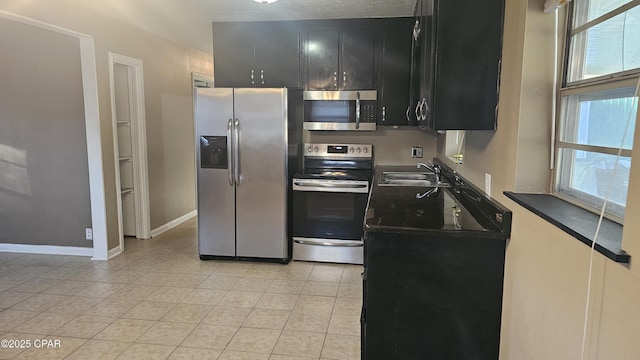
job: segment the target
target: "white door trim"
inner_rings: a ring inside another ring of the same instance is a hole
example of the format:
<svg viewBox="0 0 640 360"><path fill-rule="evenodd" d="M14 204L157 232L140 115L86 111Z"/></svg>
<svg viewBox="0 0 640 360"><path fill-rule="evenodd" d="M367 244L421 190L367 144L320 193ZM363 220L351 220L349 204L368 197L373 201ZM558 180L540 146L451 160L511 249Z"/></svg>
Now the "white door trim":
<svg viewBox="0 0 640 360"><path fill-rule="evenodd" d="M108 56L113 137L114 144L116 188L118 192L117 203L120 251L124 251L124 241L122 217L122 200L120 194L120 169L119 164L117 123L115 97L114 64L121 64L129 67L129 80L131 115L132 147L132 153L134 160L134 189L136 221L136 237L143 239L151 238L148 178L146 128L145 106L144 97L144 85L143 62L138 59L110 52Z"/></svg>
<svg viewBox="0 0 640 360"><path fill-rule="evenodd" d="M92 36L23 16L0 10L0 17L5 18L59 33L78 38L79 42L84 104L89 178L92 225L93 233L93 260L107 260L108 254L107 222L103 165L99 110L96 62L94 40Z"/></svg>

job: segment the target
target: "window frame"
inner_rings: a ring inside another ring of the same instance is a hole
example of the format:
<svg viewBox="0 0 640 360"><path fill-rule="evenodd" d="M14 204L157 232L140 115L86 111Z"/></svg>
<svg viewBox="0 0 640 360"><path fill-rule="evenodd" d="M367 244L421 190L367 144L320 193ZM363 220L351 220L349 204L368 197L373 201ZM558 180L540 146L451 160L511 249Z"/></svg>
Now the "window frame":
<svg viewBox="0 0 640 360"><path fill-rule="evenodd" d="M555 134L553 149L551 191L553 195L575 205L596 213L601 213L601 206L593 205L602 201L600 197L576 189L568 194L560 191L561 185L571 181L574 165L566 165L571 161L562 158L562 150L583 150L612 155L618 155L618 148L612 148L604 146L586 145L575 144L562 141L561 136L564 125L565 98L569 96L594 93L602 91L626 88L637 86L640 75L640 68L633 69L569 82L569 76L571 56L572 37L627 11L640 5L640 0L633 0L621 6L597 17L573 29L575 6L575 1L569 3L565 25L565 37L563 46L562 71L560 75L560 86L557 93L557 109L554 121ZM606 210L604 216L611 220L622 224L624 218ZM622 149L621 156L631 158L632 150ZM609 203L607 208L621 208L624 213L625 207ZM583 54L587 47L582 43L579 49ZM579 193L581 198L570 195L571 193ZM577 71L585 64L581 63L579 68L570 70Z"/></svg>

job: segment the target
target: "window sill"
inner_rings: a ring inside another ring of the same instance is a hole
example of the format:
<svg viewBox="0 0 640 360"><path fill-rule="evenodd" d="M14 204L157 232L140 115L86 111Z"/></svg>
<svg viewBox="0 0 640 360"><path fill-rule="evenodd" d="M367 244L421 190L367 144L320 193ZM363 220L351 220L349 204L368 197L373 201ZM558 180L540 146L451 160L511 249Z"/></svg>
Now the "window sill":
<svg viewBox="0 0 640 360"><path fill-rule="evenodd" d="M504 194L509 198L590 247L592 246L594 235L599 220L599 216L551 195L545 194L530 194L510 192L505 191ZM622 237L622 225L604 218L600 231L598 239L595 245L595 250L615 262L630 263L630 255L621 249Z"/></svg>

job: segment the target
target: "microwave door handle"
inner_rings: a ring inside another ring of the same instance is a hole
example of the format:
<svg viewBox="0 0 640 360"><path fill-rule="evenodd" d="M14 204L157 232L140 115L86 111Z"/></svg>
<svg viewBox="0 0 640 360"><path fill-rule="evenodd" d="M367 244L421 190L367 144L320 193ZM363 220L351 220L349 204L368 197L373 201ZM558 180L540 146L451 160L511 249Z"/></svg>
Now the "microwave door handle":
<svg viewBox="0 0 640 360"><path fill-rule="evenodd" d="M227 129L227 161L228 175L229 183L232 187L234 185L234 181L233 170L234 169L233 162L233 155L232 157L233 149L232 132L233 124L233 120L229 118Z"/></svg>
<svg viewBox="0 0 640 360"><path fill-rule="evenodd" d="M240 139L239 138L240 134L239 125L239 120L235 118L234 131L235 136L234 145L234 166L235 180L236 186L240 186L240 148L239 143Z"/></svg>
<svg viewBox="0 0 640 360"><path fill-rule="evenodd" d="M359 129L360 123L361 110L360 105L360 92L357 92L356 95L356 109L355 107L356 113L356 122L355 129Z"/></svg>

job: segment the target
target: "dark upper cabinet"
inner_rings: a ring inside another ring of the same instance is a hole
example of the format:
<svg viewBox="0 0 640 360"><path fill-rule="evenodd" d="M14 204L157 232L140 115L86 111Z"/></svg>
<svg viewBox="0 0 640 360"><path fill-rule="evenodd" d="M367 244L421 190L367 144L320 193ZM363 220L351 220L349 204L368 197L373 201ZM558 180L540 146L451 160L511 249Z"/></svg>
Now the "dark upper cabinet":
<svg viewBox="0 0 640 360"><path fill-rule="evenodd" d="M414 23L411 36L412 40L412 52L410 94L410 102L411 104L409 114L412 123L416 124L423 128L433 129L433 99L434 57L434 46L435 36L433 26L434 22L433 15L433 0L419 0L416 5Z"/></svg>
<svg viewBox="0 0 640 360"><path fill-rule="evenodd" d="M262 22L248 23L213 23L214 54L214 83L216 87L300 87L300 35L297 26L294 22Z"/></svg>
<svg viewBox="0 0 640 360"><path fill-rule="evenodd" d="M289 22L274 22L260 26L255 38L255 50L257 86L270 87L300 87L300 51L301 41L297 26Z"/></svg>
<svg viewBox="0 0 640 360"><path fill-rule="evenodd" d="M216 87L251 87L255 86L255 64L254 49L253 28L245 23L213 23L213 30L214 60L214 83ZM253 79L250 77L253 73Z"/></svg>
<svg viewBox="0 0 640 360"><path fill-rule="evenodd" d="M435 48L434 44L436 40L433 26L434 22L433 9L433 0L422 0L420 12L420 28L416 41L419 53L420 59L418 70L420 81L418 88L418 97L416 103L416 110L414 111L420 118L416 122L421 126L429 128L433 128L434 121L433 112L433 96L434 62Z"/></svg>
<svg viewBox="0 0 640 360"><path fill-rule="evenodd" d="M375 30L371 27L366 28L341 31L341 52L340 71L338 74L340 78L340 88L345 90L374 89L374 81L375 59L374 51L375 47Z"/></svg>
<svg viewBox="0 0 640 360"><path fill-rule="evenodd" d="M411 66L414 19L410 17L403 18L393 18L380 20L382 32L379 58L378 77L379 82L378 89L378 104L379 110L378 125L415 125L415 117L410 116L412 102L410 96L411 79L410 72Z"/></svg>
<svg viewBox="0 0 640 360"><path fill-rule="evenodd" d="M435 31L436 38L435 57L434 106L433 113L435 130L457 129L474 130L496 130L499 83L502 47L502 37L504 10L504 0L440 0L435 3L436 18Z"/></svg>
<svg viewBox="0 0 640 360"><path fill-rule="evenodd" d="M335 21L329 21L325 26L330 26L334 29L311 29L307 32L306 47L306 90L350 90L375 89L375 29L371 26L366 26L350 29L335 29L348 23L348 20L343 22Z"/></svg>
<svg viewBox="0 0 640 360"><path fill-rule="evenodd" d="M504 10L504 0L489 0L480 2L473 0L419 0L416 7L416 37L413 45L411 99L413 108L412 115L421 127L436 130L495 130L496 126L501 56L502 50L502 34Z"/></svg>
<svg viewBox="0 0 640 360"><path fill-rule="evenodd" d="M329 30L314 30L307 33L306 49L307 69L307 83L305 88L308 90L335 90L339 88L338 74L340 45L340 35L339 31Z"/></svg>

